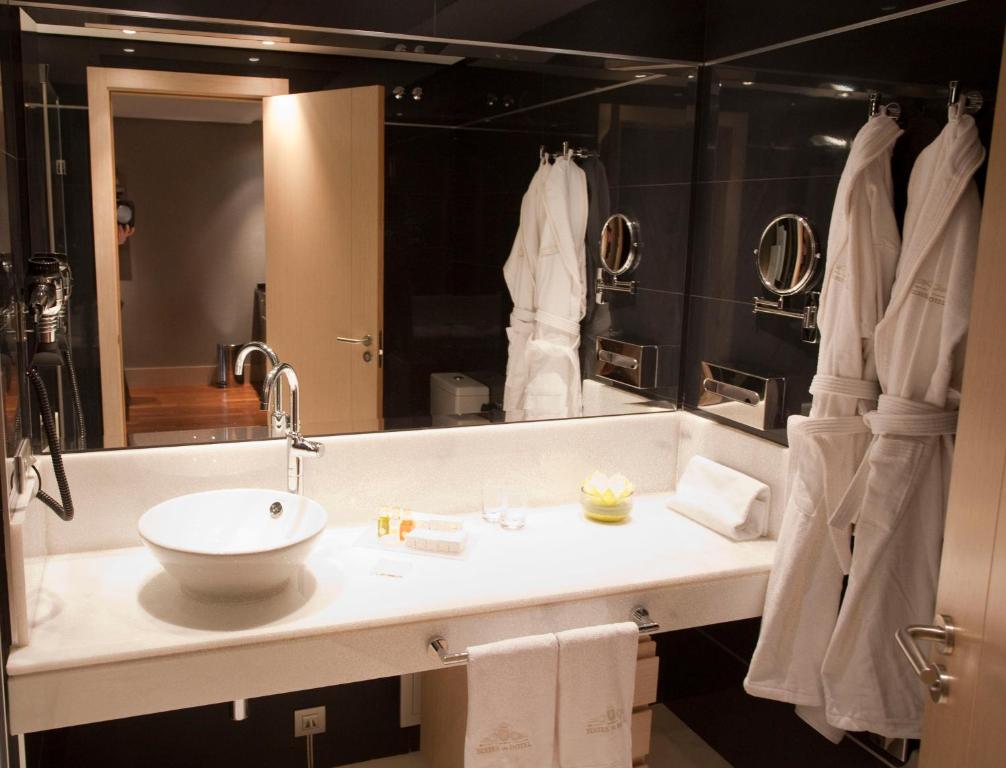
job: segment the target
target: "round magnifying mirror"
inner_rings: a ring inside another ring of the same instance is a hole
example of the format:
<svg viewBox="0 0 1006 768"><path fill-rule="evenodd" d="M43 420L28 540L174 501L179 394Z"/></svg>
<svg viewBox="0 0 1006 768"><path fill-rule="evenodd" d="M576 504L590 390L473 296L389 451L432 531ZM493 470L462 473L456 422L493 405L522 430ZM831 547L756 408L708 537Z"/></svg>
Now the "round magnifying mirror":
<svg viewBox="0 0 1006 768"><path fill-rule="evenodd" d="M600 244L600 258L602 266L607 273L613 276L622 276L637 266L639 257L639 224L623 214L614 214L607 219L602 228Z"/></svg>
<svg viewBox="0 0 1006 768"><path fill-rule="evenodd" d="M794 295L805 290L814 278L819 258L816 241L811 225L805 218L794 214L785 214L772 220L763 232L755 253L755 260L761 282L768 290L779 296Z"/></svg>

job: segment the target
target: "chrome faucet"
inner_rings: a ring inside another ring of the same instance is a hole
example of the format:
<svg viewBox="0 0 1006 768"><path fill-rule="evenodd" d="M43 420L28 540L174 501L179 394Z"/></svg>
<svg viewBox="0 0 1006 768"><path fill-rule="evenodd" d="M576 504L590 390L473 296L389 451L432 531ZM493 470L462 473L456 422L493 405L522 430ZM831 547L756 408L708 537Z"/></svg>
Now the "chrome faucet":
<svg viewBox="0 0 1006 768"><path fill-rule="evenodd" d="M288 492L300 494L303 492L303 462L305 458L316 458L323 455L324 447L321 443L305 439L301 433L299 384L295 369L288 363L281 363L268 371L263 384L263 400L270 403L274 389L278 389L282 378L286 377L290 390L291 412L289 418L282 411L282 403L277 397L276 408L280 410L286 429L288 476Z"/></svg>
<svg viewBox="0 0 1006 768"><path fill-rule="evenodd" d="M264 383L260 397L260 410L271 410L270 421L270 437L286 436L288 426L285 415L282 410L283 396L282 383L278 382L276 388L276 395L275 406L271 406L270 394ZM234 364L234 376L242 376L246 358L253 352L261 352L268 360L273 371L281 363L277 354L265 343L258 341L254 341L244 344L236 356Z"/></svg>

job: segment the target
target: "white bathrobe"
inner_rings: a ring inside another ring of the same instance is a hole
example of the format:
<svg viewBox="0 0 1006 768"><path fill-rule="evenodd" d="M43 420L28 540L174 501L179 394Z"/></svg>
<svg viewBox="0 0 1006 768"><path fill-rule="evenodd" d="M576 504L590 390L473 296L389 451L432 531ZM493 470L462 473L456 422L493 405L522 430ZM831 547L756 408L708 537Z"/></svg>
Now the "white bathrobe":
<svg viewBox="0 0 1006 768"><path fill-rule="evenodd" d="M510 316L510 324L507 330L508 342L508 358L504 394L504 410L508 421L518 421L524 419L524 400L528 379L527 345L534 328L535 294L535 270L538 258L541 234L546 219L544 197L545 183L552 166L543 158L522 199L519 228L510 254L503 268L504 278L514 306Z"/></svg>
<svg viewBox="0 0 1006 768"><path fill-rule="evenodd" d="M903 248L890 304L876 331L876 366L882 393L877 410L864 418L874 434L870 450L833 519L833 525L842 529L854 522L856 534L847 590L822 670L828 723L849 730L867 730L894 738L920 738L925 690L894 641L895 631L908 624L932 624L953 447L980 218L980 198L972 178L986 156L971 116L955 117L952 109L950 121L935 141L920 154L910 178Z"/></svg>
<svg viewBox="0 0 1006 768"><path fill-rule="evenodd" d="M874 407L879 391L873 357L873 333L888 304L901 242L894 213L890 162L892 147L902 132L891 118L881 115L871 119L857 134L839 184L830 227L826 269L818 316L821 338L817 374L810 389L814 397L809 419L792 416L787 429L795 466L785 518L768 587L759 640L744 685L750 694L805 706L800 715L834 741L842 736L824 724L821 667L838 613L843 574L832 533L847 550L848 530L834 531L828 523L869 445L869 434L861 415Z"/></svg>
<svg viewBox="0 0 1006 768"><path fill-rule="evenodd" d="M532 337L527 346L527 384L524 396L524 414L527 419L557 418L581 415L582 397L579 360L580 324L586 305L586 262L585 241L588 200L585 173L568 157L559 157L548 173L544 186L545 224L541 231L538 255L534 271L534 325Z"/></svg>

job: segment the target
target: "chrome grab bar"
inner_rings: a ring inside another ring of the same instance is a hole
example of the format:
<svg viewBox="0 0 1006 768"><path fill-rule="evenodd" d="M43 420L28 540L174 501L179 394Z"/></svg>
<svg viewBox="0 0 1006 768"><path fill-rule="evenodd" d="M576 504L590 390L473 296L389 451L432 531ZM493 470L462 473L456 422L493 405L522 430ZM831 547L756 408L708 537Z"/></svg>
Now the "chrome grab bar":
<svg viewBox="0 0 1006 768"><path fill-rule="evenodd" d="M370 346L373 340L371 335L368 334L359 339L338 336L336 340L339 342L351 344L358 344L366 347Z"/></svg>
<svg viewBox="0 0 1006 768"><path fill-rule="evenodd" d="M428 651L439 659L444 666L460 666L468 663L469 655L467 651L451 652L445 638L441 636L436 636L430 639L428 646ZM660 630L660 625L651 618L646 608L637 605L630 613L630 617L637 625L641 635L654 633Z"/></svg>
<svg viewBox="0 0 1006 768"><path fill-rule="evenodd" d="M898 630L895 639L919 678L928 689L932 700L938 703L945 701L949 692L950 677L942 665L929 662L919 646L917 640L931 640L939 643L937 650L944 655L953 654L955 627L950 616L941 614L936 617L937 625L909 625Z"/></svg>

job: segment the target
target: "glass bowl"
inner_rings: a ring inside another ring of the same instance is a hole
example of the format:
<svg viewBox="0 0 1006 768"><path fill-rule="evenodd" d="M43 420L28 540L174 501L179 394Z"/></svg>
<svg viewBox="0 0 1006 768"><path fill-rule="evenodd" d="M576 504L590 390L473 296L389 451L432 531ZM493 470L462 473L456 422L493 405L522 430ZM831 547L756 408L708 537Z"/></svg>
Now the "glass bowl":
<svg viewBox="0 0 1006 768"><path fill-rule="evenodd" d="M633 497L632 493L615 504L603 504L594 496L587 493L581 488L581 504L585 515L588 519L605 523L619 523L628 518L633 506Z"/></svg>

